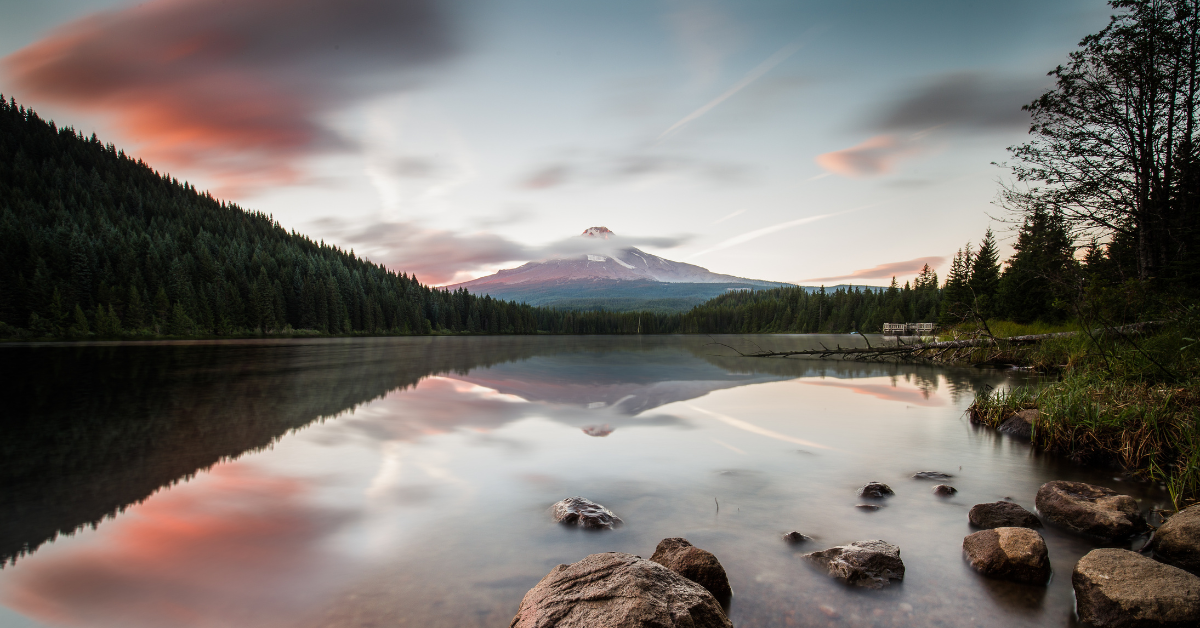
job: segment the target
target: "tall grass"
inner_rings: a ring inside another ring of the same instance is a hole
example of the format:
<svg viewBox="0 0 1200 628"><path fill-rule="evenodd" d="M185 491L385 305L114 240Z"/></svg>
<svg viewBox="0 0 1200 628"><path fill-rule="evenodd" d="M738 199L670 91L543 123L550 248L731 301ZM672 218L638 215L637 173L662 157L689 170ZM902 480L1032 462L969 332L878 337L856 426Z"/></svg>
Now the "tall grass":
<svg viewBox="0 0 1200 628"><path fill-rule="evenodd" d="M1001 391L987 391L978 395L970 410L972 421L995 427L1019 410L1035 408L1040 411L1033 427L1032 443L1043 450L1062 453L1082 463L1119 465L1134 475L1164 483L1177 509L1200 498L1200 348L1192 338L1197 338L1195 310L1190 310L1152 336L1108 335L1101 337L1085 334L1043 342L1020 356L1021 362L1042 368L1057 367L1057 376L1050 381Z"/></svg>

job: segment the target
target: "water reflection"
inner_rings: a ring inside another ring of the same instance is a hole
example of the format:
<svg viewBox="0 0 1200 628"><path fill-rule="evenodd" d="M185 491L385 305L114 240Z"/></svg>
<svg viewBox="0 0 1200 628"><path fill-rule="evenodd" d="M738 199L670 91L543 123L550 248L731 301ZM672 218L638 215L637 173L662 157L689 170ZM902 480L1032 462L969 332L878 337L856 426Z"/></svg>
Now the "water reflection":
<svg viewBox="0 0 1200 628"><path fill-rule="evenodd" d="M13 626L495 626L509 621L523 593L555 565L598 551L626 551L647 556L661 537L684 536L721 557L736 592L730 613L737 626L842 625L1063 625L1071 613L1069 567L1090 545L1048 529L1047 540L1057 575L1047 590L983 580L962 563L961 546L969 506L1010 496L1029 508L1038 485L1051 478L1111 483L1111 477L1030 453L1028 446L971 426L961 416L974 386L1002 384L1005 375L994 371L808 360L747 360L695 337L530 338L430 338L86 348L2 348L11 404L0 474L0 547L13 562L0 571L0 603L27 618ZM849 590L810 570L779 535L797 528L821 546L873 537L899 545L909 570L905 583L882 591ZM585 534L551 525L543 511L551 502L579 493L614 509L628 524L608 534ZM857 512L854 489L868 480L888 481L898 493L878 513ZM959 495L939 500L911 473L931 469L951 472ZM805 336L771 339L781 349L813 342ZM1139 486L1120 486L1150 500L1158 497Z"/></svg>

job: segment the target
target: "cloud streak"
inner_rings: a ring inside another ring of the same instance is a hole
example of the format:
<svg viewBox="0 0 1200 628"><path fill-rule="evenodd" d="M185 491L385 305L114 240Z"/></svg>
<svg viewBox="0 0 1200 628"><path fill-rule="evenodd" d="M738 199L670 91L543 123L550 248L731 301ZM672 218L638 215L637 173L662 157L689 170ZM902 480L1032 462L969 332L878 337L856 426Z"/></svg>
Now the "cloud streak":
<svg viewBox="0 0 1200 628"><path fill-rule="evenodd" d="M946 258L942 256L932 256L916 258L909 260L878 265L870 268L857 270L845 275L826 277L821 277L806 279L801 281L833 281L863 279L876 279L907 275L919 273L925 265L935 268L945 263Z"/></svg>
<svg viewBox="0 0 1200 628"><path fill-rule="evenodd" d="M689 123L701 117L726 100L748 86L794 54L804 45L798 40L783 47L758 66L753 69L739 81L723 93L678 121L659 135L657 139L661 141Z"/></svg>
<svg viewBox="0 0 1200 628"><path fill-rule="evenodd" d="M5 58L2 64L13 84L30 98L109 115L128 138L142 144L143 155L172 165L203 169L218 177L225 189L241 189L301 180L297 159L319 153L351 148L347 141L321 124L322 116L360 100L413 85L417 71L452 57L456 51L449 20L433 0L157 0L134 7L98 13L64 25L45 38Z"/></svg>
<svg viewBox="0 0 1200 628"><path fill-rule="evenodd" d="M795 227L874 206L868 205L842 211L817 215L780 223L741 234L723 241L711 247L687 256L689 259L742 244L764 236Z"/></svg>

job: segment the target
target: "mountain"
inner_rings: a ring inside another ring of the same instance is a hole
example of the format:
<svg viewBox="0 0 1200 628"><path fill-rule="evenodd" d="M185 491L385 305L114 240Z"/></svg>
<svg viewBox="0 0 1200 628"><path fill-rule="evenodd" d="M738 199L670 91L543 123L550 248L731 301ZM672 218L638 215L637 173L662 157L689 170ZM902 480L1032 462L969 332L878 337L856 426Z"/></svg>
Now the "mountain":
<svg viewBox="0 0 1200 628"><path fill-rule="evenodd" d="M587 228L579 237L590 240L582 248L593 249L587 253L530 262L516 268L502 270L492 275L450 286L454 290L461 288L475 294L486 294L498 299L522 301L531 305L586 309L600 307L617 311L640 309L681 311L731 291L785 287L792 284L752 279L716 273L695 265L669 260L630 246L621 246L614 233L605 226Z"/></svg>

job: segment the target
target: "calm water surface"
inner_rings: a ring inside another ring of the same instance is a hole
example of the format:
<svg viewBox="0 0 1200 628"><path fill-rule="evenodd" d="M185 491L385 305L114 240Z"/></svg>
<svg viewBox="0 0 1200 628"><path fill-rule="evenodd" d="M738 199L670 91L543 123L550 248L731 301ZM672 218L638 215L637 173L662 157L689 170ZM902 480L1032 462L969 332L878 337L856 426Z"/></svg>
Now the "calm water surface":
<svg viewBox="0 0 1200 628"><path fill-rule="evenodd" d="M1074 624L1070 569L1093 546L1052 529L1044 531L1056 575L1048 588L987 581L970 570L960 554L970 506L1009 497L1032 510L1036 488L1051 479L1076 479L1124 489L1149 507L1165 501L1155 489L1033 453L1027 445L968 424L963 411L980 387L1012 384L1004 371L809 360L746 360L702 337L479 337L330 340L75 347L0 347L5 412L0 462L0 627L260 627L507 626L525 592L554 566L607 550L650 556L660 538L682 536L719 556L735 591L730 613L735 626L1064 626ZM908 571L904 582L880 590L849 589L812 570L798 554L849 541L880 538L899 546ZM545 511L554 501L582 494L613 509L627 524L613 532L589 533L553 525ZM720 342L786 348L855 341L855 337L726 336ZM873 479L891 484L897 494L875 513L856 509L856 488ZM940 499L911 474L925 469L951 473L958 495ZM813 536L811 547L789 548L779 537L792 529Z"/></svg>

